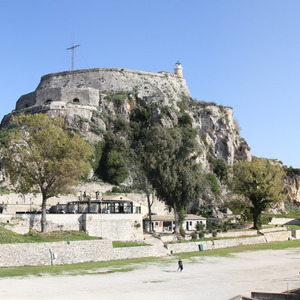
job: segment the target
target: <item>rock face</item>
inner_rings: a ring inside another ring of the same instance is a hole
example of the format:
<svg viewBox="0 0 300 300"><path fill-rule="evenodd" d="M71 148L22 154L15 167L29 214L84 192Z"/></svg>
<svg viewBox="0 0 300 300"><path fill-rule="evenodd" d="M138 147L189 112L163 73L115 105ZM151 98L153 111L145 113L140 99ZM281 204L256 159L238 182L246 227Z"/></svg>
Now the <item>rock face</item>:
<svg viewBox="0 0 300 300"><path fill-rule="evenodd" d="M198 131L198 143L202 153L199 158L205 170L209 171L208 155L214 158L221 158L231 165L236 161L242 159L251 160L250 149L245 140L241 138L234 124L232 108L217 105L213 103L202 102L192 99L185 80L177 75L165 72L156 73L121 69L90 69L50 74L42 77L40 83L34 92L21 96L16 105L16 110L2 119L1 127L8 125L10 116L21 112L27 113L46 112L51 116L59 115L64 117L71 128L80 133L87 139L92 142L100 141L107 130L111 130L116 134L128 125L132 114L135 109L142 107L147 108L150 113L151 124L158 123L166 127L174 127L182 123L187 122Z"/></svg>
<svg viewBox="0 0 300 300"><path fill-rule="evenodd" d="M286 176L284 180L285 189L286 189L288 195L289 201L294 202L300 202L300 175L289 175L291 176Z"/></svg>

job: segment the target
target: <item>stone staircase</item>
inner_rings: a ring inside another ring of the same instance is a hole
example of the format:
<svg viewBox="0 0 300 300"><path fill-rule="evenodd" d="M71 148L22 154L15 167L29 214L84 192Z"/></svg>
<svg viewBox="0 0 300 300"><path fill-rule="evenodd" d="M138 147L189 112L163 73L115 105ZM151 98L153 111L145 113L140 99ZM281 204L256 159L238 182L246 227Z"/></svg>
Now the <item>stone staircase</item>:
<svg viewBox="0 0 300 300"><path fill-rule="evenodd" d="M158 256L165 256L169 254L169 251L164 247L164 243L162 241L159 237L155 237L154 235L150 234L146 233L148 234L144 234L144 241L145 243L150 244L155 247L156 251Z"/></svg>

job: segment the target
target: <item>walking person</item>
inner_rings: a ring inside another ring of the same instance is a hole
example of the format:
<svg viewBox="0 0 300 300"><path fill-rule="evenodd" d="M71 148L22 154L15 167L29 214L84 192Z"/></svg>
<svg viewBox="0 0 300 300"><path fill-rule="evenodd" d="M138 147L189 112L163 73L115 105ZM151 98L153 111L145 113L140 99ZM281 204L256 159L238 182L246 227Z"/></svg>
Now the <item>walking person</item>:
<svg viewBox="0 0 300 300"><path fill-rule="evenodd" d="M178 262L178 266L177 273L179 269L181 273L183 269L183 263L181 259L180 258Z"/></svg>

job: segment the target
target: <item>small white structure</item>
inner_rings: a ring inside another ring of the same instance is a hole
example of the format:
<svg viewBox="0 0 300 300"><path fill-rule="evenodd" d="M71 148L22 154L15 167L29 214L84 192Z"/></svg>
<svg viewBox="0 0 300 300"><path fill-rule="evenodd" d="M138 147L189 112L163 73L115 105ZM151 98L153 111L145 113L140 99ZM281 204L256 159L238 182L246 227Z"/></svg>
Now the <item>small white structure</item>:
<svg viewBox="0 0 300 300"><path fill-rule="evenodd" d="M183 78L183 68L180 62L178 60L175 65L174 71L176 75L182 78Z"/></svg>
<svg viewBox="0 0 300 300"><path fill-rule="evenodd" d="M159 233L168 232L173 232L175 225L175 220L174 215L153 215L151 216L152 226L152 230ZM192 231L196 230L196 224L198 223L202 224L206 227L206 218L199 216L191 214L187 214L183 223L183 226L184 230L188 231ZM149 219L148 217L144 219L144 227L147 228L147 223L149 223Z"/></svg>

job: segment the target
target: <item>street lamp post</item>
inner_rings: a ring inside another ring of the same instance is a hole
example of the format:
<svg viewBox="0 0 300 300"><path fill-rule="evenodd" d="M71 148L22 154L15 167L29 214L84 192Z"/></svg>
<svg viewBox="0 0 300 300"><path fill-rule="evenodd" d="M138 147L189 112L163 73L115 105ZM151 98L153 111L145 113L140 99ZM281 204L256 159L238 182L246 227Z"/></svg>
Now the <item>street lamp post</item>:
<svg viewBox="0 0 300 300"><path fill-rule="evenodd" d="M103 219L102 212L102 201L105 199L101 198L100 201L100 211L101 217L100 215L101 230L101 238L103 238L103 227L102 229L103 225L103 222L102 217Z"/></svg>

